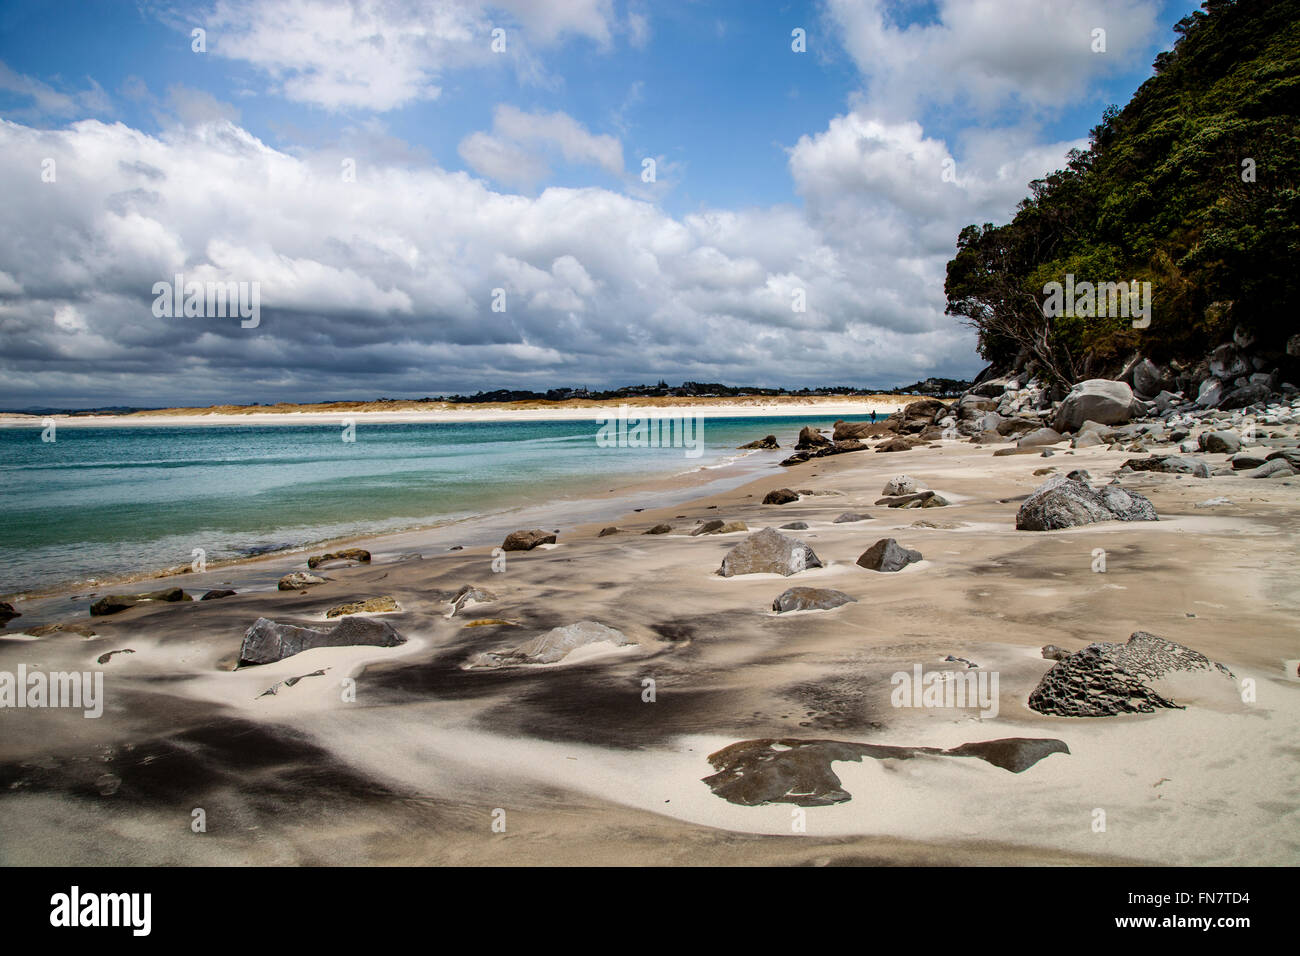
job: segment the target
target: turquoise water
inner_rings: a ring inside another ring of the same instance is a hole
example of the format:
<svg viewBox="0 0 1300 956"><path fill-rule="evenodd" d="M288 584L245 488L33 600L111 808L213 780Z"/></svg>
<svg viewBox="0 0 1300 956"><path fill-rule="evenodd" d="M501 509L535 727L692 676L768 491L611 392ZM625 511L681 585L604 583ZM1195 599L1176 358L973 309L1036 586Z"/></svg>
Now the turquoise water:
<svg viewBox="0 0 1300 956"><path fill-rule="evenodd" d="M688 459L681 448L601 448L596 443L596 421L358 424L355 442L342 442L340 425L61 427L54 443L42 442L40 428L0 428L0 595L189 564L193 549L202 547L209 563L333 539L425 527L717 465L737 457L736 446L773 432L786 448L804 424L830 425L830 418L709 418L703 427L703 455Z"/></svg>

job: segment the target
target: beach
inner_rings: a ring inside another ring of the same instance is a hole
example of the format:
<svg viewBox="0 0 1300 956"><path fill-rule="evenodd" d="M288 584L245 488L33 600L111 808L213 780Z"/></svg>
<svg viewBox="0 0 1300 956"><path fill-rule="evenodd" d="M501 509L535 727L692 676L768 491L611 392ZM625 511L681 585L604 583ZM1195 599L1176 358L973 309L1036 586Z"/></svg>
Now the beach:
<svg viewBox="0 0 1300 956"><path fill-rule="evenodd" d="M1300 858L1300 704L1296 636L1297 481L1117 471L1131 455L1103 446L995 456L999 446L936 438L899 452L860 450L782 467L797 429L778 430L779 450L758 450L711 473L685 472L498 516L476 536L444 531L353 541L371 552L369 563L324 562L317 586L277 591L275 576L309 567L299 552L156 580L146 587L180 586L195 598L231 579L237 593L217 600L147 603L91 619L87 591L47 599L34 619L89 624L95 637L64 631L24 637L25 616L0 631L0 670L103 671L103 716L51 709L0 709L0 860L13 864L631 865L776 864L1294 865ZM1122 642L1142 630L1201 652L1233 675L1177 688L1177 707L1105 718L1049 717L1026 704L1054 662L1041 654L1047 644L1072 652L1095 642ZM1160 521L1107 521L1056 531L1016 530L1017 509L1051 475L1077 469L1150 499ZM325 628L330 607L389 596L400 610L354 615L390 624L405 641L394 646L319 646L270 663L238 666L245 632L259 619ZM730 771L720 753L746 741L798 770L782 798L748 805L705 780ZM896 676L975 669L997 677L994 707L895 706ZM808 527L780 532L811 548L820 563L794 573L718 574L730 552L756 532L802 521ZM554 662L475 666L481 655L510 655L531 640L588 621L618 630L625 642L591 642ZM964 746L1011 739L1060 742L1017 771L965 755ZM853 600L830 610L773 611L773 600L794 586L839 590ZM948 504L894 509L881 502L885 484L904 474ZM921 557L886 574L855 563L876 541L889 537ZM500 551L506 532L537 528L558 535L529 551ZM863 754L794 763L835 741ZM744 530L691 534L713 519L744 523ZM449 601L467 584L488 594L459 608ZM829 768L844 795L818 802ZM794 501L763 504L775 489L791 489Z"/></svg>

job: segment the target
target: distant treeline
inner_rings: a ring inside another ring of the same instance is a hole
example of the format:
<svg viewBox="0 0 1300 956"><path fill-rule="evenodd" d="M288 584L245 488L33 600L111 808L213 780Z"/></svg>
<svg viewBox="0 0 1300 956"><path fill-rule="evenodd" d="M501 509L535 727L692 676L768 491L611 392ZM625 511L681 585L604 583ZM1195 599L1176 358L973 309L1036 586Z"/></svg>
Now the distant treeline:
<svg viewBox="0 0 1300 956"><path fill-rule="evenodd" d="M712 398L758 396L795 396L869 395L885 393L945 396L959 394L971 385L966 381L940 378L930 379L894 389L866 388L845 385L795 389L753 386L730 386L719 383L684 382L681 386L670 386L662 381L655 385L632 385L610 390L579 388L555 388L543 392L501 389L469 395L449 395L443 400L456 403L481 403L527 401L606 400L653 397L681 397Z"/></svg>

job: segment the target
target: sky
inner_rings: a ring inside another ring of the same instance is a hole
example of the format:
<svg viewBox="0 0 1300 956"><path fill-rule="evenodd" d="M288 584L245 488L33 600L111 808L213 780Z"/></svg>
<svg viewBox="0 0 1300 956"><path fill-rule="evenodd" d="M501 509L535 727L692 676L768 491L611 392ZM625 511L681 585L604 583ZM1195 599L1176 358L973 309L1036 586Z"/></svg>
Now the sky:
<svg viewBox="0 0 1300 956"><path fill-rule="evenodd" d="M1192 0L824 0L810 3L611 0L221 0L197 4L5 0L0 26L0 408L184 405L427 396L503 388L602 387L687 380L735 385L891 387L934 376L969 379L981 368L972 331L944 313L943 275L963 225L1009 220L1032 180L1061 167L1111 103L1123 105L1146 78ZM157 282L242 282L258 292L256 325L227 314L159 315Z"/></svg>

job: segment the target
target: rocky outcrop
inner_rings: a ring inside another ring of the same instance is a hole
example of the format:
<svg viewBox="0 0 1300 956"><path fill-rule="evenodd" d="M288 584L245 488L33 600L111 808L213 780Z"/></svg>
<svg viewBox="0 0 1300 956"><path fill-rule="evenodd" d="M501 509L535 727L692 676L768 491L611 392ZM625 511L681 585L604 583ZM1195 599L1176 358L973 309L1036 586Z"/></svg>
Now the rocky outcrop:
<svg viewBox="0 0 1300 956"><path fill-rule="evenodd" d="M861 567L878 572L898 572L909 564L923 560L921 552L903 547L893 537L879 540L874 544L857 559L856 564Z"/></svg>
<svg viewBox="0 0 1300 956"><path fill-rule="evenodd" d="M834 423L833 434L833 441L837 442L852 439L860 439L871 438L893 433L897 430L892 427L890 420L875 422L852 422L838 421Z"/></svg>
<svg viewBox="0 0 1300 956"><path fill-rule="evenodd" d="M789 576L811 568L822 567L822 562L809 546L796 539L783 535L771 528L766 528L751 535L731 549L724 558L718 573L724 577L756 573L772 573Z"/></svg>
<svg viewBox="0 0 1300 956"><path fill-rule="evenodd" d="M842 439L812 450L799 451L780 462L781 466L790 466L802 463L813 459L853 452L868 450L867 445L856 439Z"/></svg>
<svg viewBox="0 0 1300 956"><path fill-rule="evenodd" d="M1210 467L1203 461L1189 457L1173 455L1154 455L1145 459L1128 459L1120 467L1119 471L1140 471L1175 474L1186 474L1199 478L1210 478Z"/></svg>
<svg viewBox="0 0 1300 956"><path fill-rule="evenodd" d="M511 533L505 538L501 547L503 551L529 551L543 544L554 544L557 540L556 534L539 529L531 530L518 530Z"/></svg>
<svg viewBox="0 0 1300 956"><path fill-rule="evenodd" d="M1028 706L1039 713L1067 717L1099 717L1130 713L1150 713L1159 708L1176 708L1181 706L1162 692L1162 681L1176 673L1189 673L1232 678L1231 672L1196 651L1146 632L1136 631L1125 644L1105 642L1094 643L1058 661L1044 676L1028 699Z"/></svg>
<svg viewBox="0 0 1300 956"><path fill-rule="evenodd" d="M768 435L761 439L745 444L738 446L738 450L756 449L779 449L780 447L774 435Z"/></svg>
<svg viewBox="0 0 1300 956"><path fill-rule="evenodd" d="M1085 482L1054 474L1022 503L1016 518L1016 529L1036 531L1054 530L1110 520L1131 521L1153 521L1159 519L1150 501L1140 494L1128 492L1116 485L1108 485L1098 492Z"/></svg>
<svg viewBox="0 0 1300 956"><path fill-rule="evenodd" d="M300 590L326 583L326 578L308 572L296 571L283 576L278 582L277 587L279 591L287 591Z"/></svg>
<svg viewBox="0 0 1300 956"><path fill-rule="evenodd" d="M830 610L848 603L856 603L858 600L839 590L805 587L795 587L786 590L773 601L772 608L774 612L781 613L796 611L821 610Z"/></svg>
<svg viewBox="0 0 1300 956"><path fill-rule="evenodd" d="M317 647L357 646L393 647L405 643L405 639L386 621L371 618L348 617L329 631L280 623L260 617L245 633L239 654L240 666L271 663Z"/></svg>
<svg viewBox="0 0 1300 956"><path fill-rule="evenodd" d="M466 668L496 668L505 666L522 665L552 664L561 661L578 648L605 642L615 648L635 643L618 630L595 621L581 621L570 625L555 628L510 650L477 654L466 663Z"/></svg>
<svg viewBox="0 0 1300 956"><path fill-rule="evenodd" d="M799 497L797 493L788 488L782 488L773 490L767 493L762 502L764 505L781 505L798 501Z"/></svg>
<svg viewBox="0 0 1300 956"><path fill-rule="evenodd" d="M833 442L811 426L804 426L800 432L794 450L811 450L827 446Z"/></svg>
<svg viewBox="0 0 1300 956"><path fill-rule="evenodd" d="M89 612L91 616L104 616L114 614L135 606L146 603L167 603L193 600L180 587L173 587L151 592L129 595L110 595L100 598L91 605Z"/></svg>
<svg viewBox="0 0 1300 956"><path fill-rule="evenodd" d="M872 520L872 516L865 514L854 512L845 512L834 518L832 523L838 524L843 523L854 523L868 520Z"/></svg>

